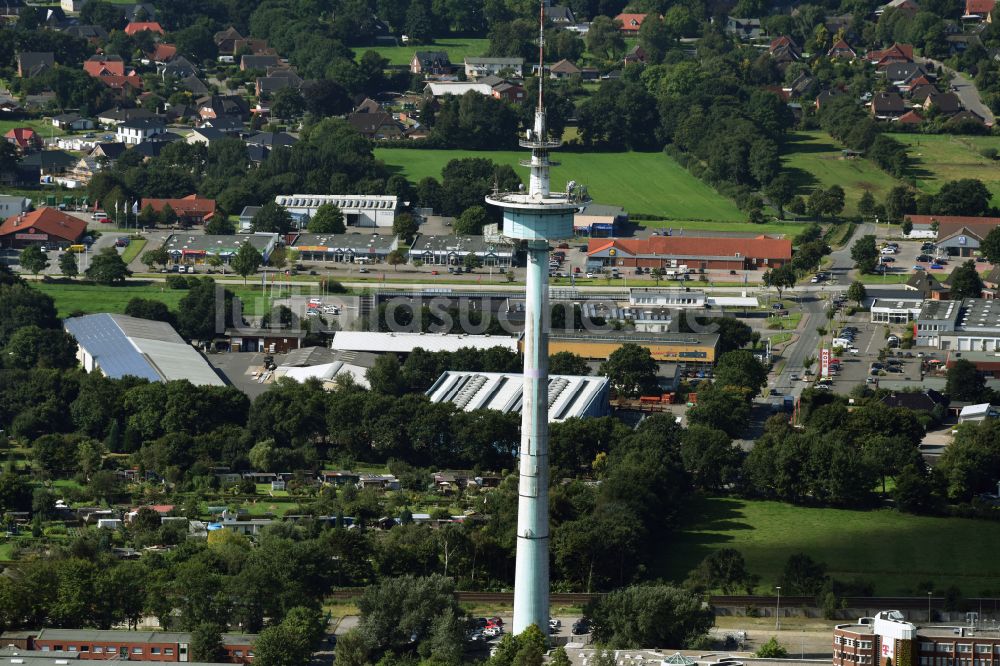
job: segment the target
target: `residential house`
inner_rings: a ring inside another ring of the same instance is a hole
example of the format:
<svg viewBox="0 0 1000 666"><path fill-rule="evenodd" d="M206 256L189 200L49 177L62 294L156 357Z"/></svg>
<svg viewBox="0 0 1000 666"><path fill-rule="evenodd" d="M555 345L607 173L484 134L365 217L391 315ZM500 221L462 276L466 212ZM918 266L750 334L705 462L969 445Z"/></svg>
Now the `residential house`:
<svg viewBox="0 0 1000 666"><path fill-rule="evenodd" d="M347 116L347 121L354 129L367 138L376 140L387 139L398 139L404 137L404 127L388 113L383 112L379 113L354 113Z"/></svg>
<svg viewBox="0 0 1000 666"><path fill-rule="evenodd" d="M923 108L928 111L933 109L942 114L948 115L956 113L962 110L961 102L956 94L952 92L946 92L929 95L923 104Z"/></svg>
<svg viewBox="0 0 1000 666"><path fill-rule="evenodd" d="M926 389L920 392L897 392L893 391L884 396L880 401L884 407L893 408L904 408L912 411L933 412L936 408L940 411L947 407L948 403L947 397L932 389Z"/></svg>
<svg viewBox="0 0 1000 666"><path fill-rule="evenodd" d="M69 189L78 189L85 188L90 181L94 174L101 170L101 163L95 158L89 156L80 158L66 174L54 178L55 183Z"/></svg>
<svg viewBox="0 0 1000 666"><path fill-rule="evenodd" d="M379 113L383 111L382 106L373 99L367 97L353 109L353 113ZM496 82L501 81L498 78ZM489 84L493 86L493 83Z"/></svg>
<svg viewBox="0 0 1000 666"><path fill-rule="evenodd" d="M240 230L250 230L252 227L253 218L260 210L262 206L245 206L241 212L238 219Z"/></svg>
<svg viewBox="0 0 1000 666"><path fill-rule="evenodd" d="M145 209L147 205L152 207L155 212L159 213L168 205L172 208L181 222L187 225L196 224L201 224L211 219L216 210L216 200L200 197L196 193L182 198L168 199L142 198L139 209Z"/></svg>
<svg viewBox="0 0 1000 666"><path fill-rule="evenodd" d="M895 122L905 125L918 125L924 121L924 119L916 110L910 110L897 118Z"/></svg>
<svg viewBox="0 0 1000 666"><path fill-rule="evenodd" d="M791 98L798 98L811 96L817 83L817 79L805 72L801 72L793 81L788 91Z"/></svg>
<svg viewBox="0 0 1000 666"><path fill-rule="evenodd" d="M930 96L940 94L940 92L935 85L928 83L914 86L909 92L909 98L912 103L922 106Z"/></svg>
<svg viewBox="0 0 1000 666"><path fill-rule="evenodd" d="M869 51L865 57L866 61L875 65L876 69L880 70L894 63L913 63L913 45L909 44L901 44L895 43L886 49Z"/></svg>
<svg viewBox="0 0 1000 666"><path fill-rule="evenodd" d="M277 55L242 55L240 62L240 71L255 70L259 70L266 71L268 67L274 67L278 65L280 61Z"/></svg>
<svg viewBox="0 0 1000 666"><path fill-rule="evenodd" d="M53 117L51 122L53 126L64 130L79 131L89 130L94 128L94 122L88 118L84 118L77 114L73 113L68 113Z"/></svg>
<svg viewBox="0 0 1000 666"><path fill-rule="evenodd" d="M641 45L637 43L632 46L623 58L623 64L626 66L631 63L633 64L638 63L645 64L647 60L645 49Z"/></svg>
<svg viewBox="0 0 1000 666"><path fill-rule="evenodd" d="M185 138L186 143L191 144L197 144L210 145L210 143L224 138L228 138L227 134L213 128L194 128Z"/></svg>
<svg viewBox="0 0 1000 666"><path fill-rule="evenodd" d="M124 5L121 7L124 20L129 23L136 22L143 22L156 20L157 12L156 8L152 3L144 2L133 3L135 4Z"/></svg>
<svg viewBox="0 0 1000 666"><path fill-rule="evenodd" d="M78 158L62 150L41 150L27 154L20 162L17 167L18 171L18 178L21 183L35 185L42 183L52 183L56 178L65 174L76 164Z"/></svg>
<svg viewBox="0 0 1000 666"><path fill-rule="evenodd" d="M139 118L126 121L118 125L116 132L116 139L122 143L132 145L137 145L150 138L166 132L165 126L162 120L158 118Z"/></svg>
<svg viewBox="0 0 1000 666"><path fill-rule="evenodd" d="M962 19L971 19L979 21L992 22L992 13L996 6L996 0L966 0L965 7L965 12Z"/></svg>
<svg viewBox="0 0 1000 666"><path fill-rule="evenodd" d="M557 6L545 6L543 11L545 19L551 22L557 27L563 27L576 24L577 20L572 10L568 6L559 5Z"/></svg>
<svg viewBox="0 0 1000 666"><path fill-rule="evenodd" d="M244 98L238 95L223 95L216 94L197 100L197 106L202 119L219 118L225 116L234 116L245 122L250 116L250 107Z"/></svg>
<svg viewBox="0 0 1000 666"><path fill-rule="evenodd" d="M149 61L160 64L166 63L177 56L177 45L158 42L154 46L151 52L146 54Z"/></svg>
<svg viewBox="0 0 1000 666"><path fill-rule="evenodd" d="M39 150L43 147L43 143L42 139L34 129L27 127L17 127L9 130L4 136L8 143L12 144L22 153L33 150Z"/></svg>
<svg viewBox="0 0 1000 666"><path fill-rule="evenodd" d="M115 127L124 122L138 119L157 118L158 116L153 112L147 109L136 108L134 109L128 109L110 110L102 112L98 115L97 119L100 124L109 127Z"/></svg>
<svg viewBox="0 0 1000 666"><path fill-rule="evenodd" d="M493 90L492 97L512 103L519 103L525 100L526 92L523 86L513 83L503 81L493 86Z"/></svg>
<svg viewBox="0 0 1000 666"><path fill-rule="evenodd" d="M51 69L55 64L54 52L24 52L17 54L16 59L18 76L22 78L29 78L37 76Z"/></svg>
<svg viewBox="0 0 1000 666"><path fill-rule="evenodd" d="M625 36L637 36L642 24L646 19L649 14L627 13L622 13L615 16L614 20L621 23L621 33Z"/></svg>
<svg viewBox="0 0 1000 666"><path fill-rule="evenodd" d="M983 279L983 287L982 298L987 299L995 299L1000 298L1000 265L996 265Z"/></svg>
<svg viewBox="0 0 1000 666"><path fill-rule="evenodd" d="M897 62L887 64L879 70L885 77L888 82L897 87L902 87L906 86L911 88L921 84L921 78L925 82L930 82L931 76L924 66L913 62Z"/></svg>
<svg viewBox="0 0 1000 666"><path fill-rule="evenodd" d="M92 56L83 62L83 68L91 77L98 77L110 74L122 76L125 75L125 67L123 59L117 55L107 55L100 54Z"/></svg>
<svg viewBox="0 0 1000 666"><path fill-rule="evenodd" d="M911 18L919 11L919 6L916 0L889 0L891 1L876 10L875 14L879 16L887 10L891 10L902 13Z"/></svg>
<svg viewBox="0 0 1000 666"><path fill-rule="evenodd" d="M87 0L60 0L60 8L65 12L79 12Z"/></svg>
<svg viewBox="0 0 1000 666"><path fill-rule="evenodd" d="M764 37L766 33L762 27L760 18L740 18L727 16L725 31L730 34L734 35L742 41L756 41Z"/></svg>
<svg viewBox="0 0 1000 666"><path fill-rule="evenodd" d="M70 25L64 31L65 34L86 40L92 44L97 44L108 40L108 33L102 26L96 25Z"/></svg>
<svg viewBox="0 0 1000 666"><path fill-rule="evenodd" d="M168 62L158 65L158 72L162 78L172 77L176 79L184 79L192 76L196 76L198 72L198 67L183 56L178 56L173 58Z"/></svg>
<svg viewBox="0 0 1000 666"><path fill-rule="evenodd" d="M282 132L261 132L246 139L247 145L253 145L266 147L272 149L282 147L290 147L297 143L297 139L288 133Z"/></svg>
<svg viewBox="0 0 1000 666"><path fill-rule="evenodd" d="M232 136L241 136L247 131L244 123L239 117L235 116L224 115L219 117L206 119L199 123L198 127L203 128L212 128L226 133Z"/></svg>
<svg viewBox="0 0 1000 666"><path fill-rule="evenodd" d="M524 59L519 57L510 58L496 57L465 57L464 62L464 68L467 78L476 79L491 75L499 76L503 74L512 73L519 78L523 73Z"/></svg>
<svg viewBox="0 0 1000 666"><path fill-rule="evenodd" d="M304 81L293 72L286 70L280 74L277 72L273 75L265 77L257 77L255 85L255 94L260 99L268 99L281 90L287 88L300 89Z"/></svg>
<svg viewBox="0 0 1000 666"><path fill-rule="evenodd" d="M959 123L972 122L982 125L987 124L984 118L971 110L965 109L951 116L948 121L948 124L951 125Z"/></svg>
<svg viewBox="0 0 1000 666"><path fill-rule="evenodd" d="M262 39L255 39L248 38L235 41L235 52L238 53L245 51L252 55L271 55L278 56L277 51L269 46L267 41Z"/></svg>
<svg viewBox="0 0 1000 666"><path fill-rule="evenodd" d="M126 144L115 142L98 142L88 156L101 160L106 161L109 165L114 163L127 149Z"/></svg>
<svg viewBox="0 0 1000 666"><path fill-rule="evenodd" d="M780 66L799 60L801 56L801 51L796 43L791 38L786 35L782 35L771 41L768 47L768 52L772 59Z"/></svg>
<svg viewBox="0 0 1000 666"><path fill-rule="evenodd" d="M834 88L820 92L815 99L816 108L819 109L824 105L836 98L845 95L840 89Z"/></svg>
<svg viewBox="0 0 1000 666"><path fill-rule="evenodd" d="M410 64L410 72L414 74L420 74L428 76L443 76L452 75L454 68L446 51L417 51L412 58Z"/></svg>
<svg viewBox="0 0 1000 666"><path fill-rule="evenodd" d="M870 105L872 113L875 118L884 120L897 118L906 112L905 104L902 98L898 93L892 92L876 92L873 97Z"/></svg>
<svg viewBox="0 0 1000 666"><path fill-rule="evenodd" d="M246 39L234 28L230 26L228 29L215 33L214 40L220 55L234 55L236 52L236 42Z"/></svg>
<svg viewBox="0 0 1000 666"><path fill-rule="evenodd" d="M903 286L905 290L919 292L925 300L947 300L949 293L947 289L932 275L924 271L915 271Z"/></svg>
<svg viewBox="0 0 1000 666"><path fill-rule="evenodd" d="M178 86L184 90L186 90L194 95L198 96L207 95L210 91L210 87L196 76L192 75L184 78L178 82Z"/></svg>
<svg viewBox="0 0 1000 666"><path fill-rule="evenodd" d="M834 59L841 59L854 60L857 56L855 50L843 39L838 39L827 52L827 57Z"/></svg>
<svg viewBox="0 0 1000 666"><path fill-rule="evenodd" d="M568 78L581 75L582 71L578 66L566 59L562 59L549 67L549 76L553 79L559 79Z"/></svg>
<svg viewBox="0 0 1000 666"><path fill-rule="evenodd" d="M125 34L132 36L142 32L147 31L161 35L164 35L164 30L158 22L146 21L137 22L133 21L126 26L124 30Z"/></svg>

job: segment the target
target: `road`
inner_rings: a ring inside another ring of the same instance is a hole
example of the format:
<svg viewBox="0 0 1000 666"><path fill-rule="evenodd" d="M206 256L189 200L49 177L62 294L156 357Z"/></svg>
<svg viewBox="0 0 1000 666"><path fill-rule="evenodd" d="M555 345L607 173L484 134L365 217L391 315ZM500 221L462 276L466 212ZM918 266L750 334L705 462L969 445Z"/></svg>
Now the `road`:
<svg viewBox="0 0 1000 666"><path fill-rule="evenodd" d="M983 103L979 92L974 83L962 73L958 72L935 60L916 58L917 63L931 63L940 71L949 73L952 77L951 88L958 96L964 108L983 118L988 125L993 125L995 120L994 115L988 106Z"/></svg>

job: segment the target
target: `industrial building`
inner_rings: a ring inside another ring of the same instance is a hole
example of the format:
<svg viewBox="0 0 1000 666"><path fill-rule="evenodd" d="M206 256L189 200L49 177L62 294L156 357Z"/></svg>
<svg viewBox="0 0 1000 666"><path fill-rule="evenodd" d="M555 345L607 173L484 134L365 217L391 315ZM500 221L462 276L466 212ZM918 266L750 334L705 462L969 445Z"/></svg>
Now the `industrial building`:
<svg viewBox="0 0 1000 666"><path fill-rule="evenodd" d="M1000 304L994 299L971 298L960 301L925 301L916 319L915 328L915 344L960 352L993 352L1000 351Z"/></svg>
<svg viewBox="0 0 1000 666"><path fill-rule="evenodd" d="M337 195L293 194L275 196L276 203L286 208L293 217L301 223L305 217L313 217L320 205L331 204L339 208L343 214L345 225L349 227L382 228L392 228L399 205L398 197L391 195L363 195L359 194Z"/></svg>
<svg viewBox="0 0 1000 666"><path fill-rule="evenodd" d="M885 666L890 660L893 666L971 666L974 658L977 666L995 664L1000 658L1000 631L967 625L931 626L919 626L906 620L901 611L882 611L871 617L859 619L857 623L836 625L833 637L833 666Z"/></svg>
<svg viewBox="0 0 1000 666"><path fill-rule="evenodd" d="M224 382L196 349L189 344L167 323L116 314L101 313L71 318L64 320L64 329L76 338L78 345L77 357L86 371L99 371L107 377L118 379L128 375L156 382L183 380L202 386L225 386Z"/></svg>
<svg viewBox="0 0 1000 666"><path fill-rule="evenodd" d="M671 362L695 365L714 365L720 335L715 334L681 333L649 334L638 333L632 334L620 331L599 334L581 332L565 333L553 333L550 339L550 355L565 351L579 355L587 359L605 360L625 343L631 343L648 348L654 360L662 362Z"/></svg>
<svg viewBox="0 0 1000 666"><path fill-rule="evenodd" d="M628 221L628 214L624 208L618 206L589 203L574 215L573 227L575 235L589 236L595 238L611 237L617 235Z"/></svg>
<svg viewBox="0 0 1000 666"><path fill-rule="evenodd" d="M191 265L205 264L210 256L218 256L227 266L243 244L248 243L261 253L263 260L267 261L280 240L279 234L261 232L248 235L197 235L185 233L172 234L165 240L163 245L174 264Z"/></svg>
<svg viewBox="0 0 1000 666"><path fill-rule="evenodd" d="M491 409L507 413L513 412L520 413L523 405L524 378L523 374L456 371L448 371L443 374L426 393L433 403L450 402L466 412L481 409ZM598 417L610 414L609 395L609 381L607 377L550 375L548 379L548 422L560 422L570 418Z"/></svg>
<svg viewBox="0 0 1000 666"><path fill-rule="evenodd" d="M85 221L50 207L45 207L34 211L10 216L0 225L0 247L20 249L30 246L44 246L49 249L65 249L71 245L78 243L85 233L87 225Z"/></svg>
<svg viewBox="0 0 1000 666"><path fill-rule="evenodd" d="M343 263L385 263L390 252L399 248L399 239L395 236L371 234L313 234L305 233L296 235L292 242L292 247L299 252L301 261L313 261Z"/></svg>
<svg viewBox="0 0 1000 666"><path fill-rule="evenodd" d="M472 236L454 235L442 236L420 235L414 241L409 252L410 262L418 260L427 265L462 265L467 255L474 255L483 266L509 267L514 264L515 250L513 244L498 239L481 236Z"/></svg>
<svg viewBox="0 0 1000 666"><path fill-rule="evenodd" d="M189 658L192 639L191 633L177 632L80 629L56 629L44 628L38 630L8 631L0 635L0 639L8 649L27 650L37 654L27 655L39 661L43 657L42 653L58 653L59 659L98 660L117 660L133 662L190 662ZM250 634L223 633L220 638L228 663L251 663L254 657L253 646L257 636Z"/></svg>
<svg viewBox="0 0 1000 666"><path fill-rule="evenodd" d="M374 366L376 356L370 353L347 351L336 351L323 347L309 347L289 351L274 371L274 379L285 377L302 383L310 379L319 380L326 390L333 390L337 377L349 375L354 383L364 388L369 388L369 383L366 374L368 369Z"/></svg>
<svg viewBox="0 0 1000 666"><path fill-rule="evenodd" d="M761 235L751 238L719 237L655 236L644 239L590 239L588 247L587 268L597 270L614 267L662 269L696 272L715 270L750 270L779 267L790 260L792 255L792 240Z"/></svg>
<svg viewBox="0 0 1000 666"><path fill-rule="evenodd" d="M499 347L518 352L518 344L516 339L512 337L483 335L461 335L425 333L391 333L355 331L337 331L331 343L331 348L340 351L359 351L363 352L408 354L418 347L428 352L453 351L463 348L472 348L483 350Z"/></svg>

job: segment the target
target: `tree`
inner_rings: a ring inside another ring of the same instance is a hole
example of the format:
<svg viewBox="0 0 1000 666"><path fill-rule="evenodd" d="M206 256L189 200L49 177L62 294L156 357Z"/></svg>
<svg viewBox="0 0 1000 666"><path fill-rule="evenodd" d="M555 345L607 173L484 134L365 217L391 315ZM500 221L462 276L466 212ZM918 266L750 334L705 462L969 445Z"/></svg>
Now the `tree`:
<svg viewBox="0 0 1000 666"><path fill-rule="evenodd" d="M985 397L986 387L985 380L974 363L967 359L961 358L954 361L948 369L946 381L946 387L945 391L951 400L967 402L978 402Z"/></svg>
<svg viewBox="0 0 1000 666"><path fill-rule="evenodd" d="M481 262L479 258L473 253L467 253L463 259L463 267L468 271L470 271L481 266Z"/></svg>
<svg viewBox="0 0 1000 666"><path fill-rule="evenodd" d="M797 553L790 556L787 560L780 579L782 587L786 595L816 596L827 582L826 565L815 561L808 555L801 553Z"/></svg>
<svg viewBox="0 0 1000 666"><path fill-rule="evenodd" d="M606 16L596 16L593 20L585 39L588 50L595 55L606 60L613 60L619 57L625 50L625 43L621 33L621 23L613 20Z"/></svg>
<svg viewBox="0 0 1000 666"><path fill-rule="evenodd" d="M397 356L393 354L379 355L375 361L374 365L366 371L366 377L372 390L379 393L396 396L402 395L406 385Z"/></svg>
<svg viewBox="0 0 1000 666"><path fill-rule="evenodd" d="M292 219L290 213L282 206L273 201L267 201L254 216L251 221L253 232L260 232L277 233L283 235L287 234L292 228Z"/></svg>
<svg viewBox="0 0 1000 666"><path fill-rule="evenodd" d="M980 253L987 258L987 260L994 264L1000 264L1000 226L995 226L984 238L980 245Z"/></svg>
<svg viewBox="0 0 1000 666"><path fill-rule="evenodd" d="M720 386L728 386L746 389L748 399L752 399L767 382L768 368L762 363L748 350L735 350L724 353L719 357L714 374L714 382Z"/></svg>
<svg viewBox="0 0 1000 666"><path fill-rule="evenodd" d="M278 270L284 269L288 263L287 251L284 246L277 246L270 254L267 262L269 266Z"/></svg>
<svg viewBox="0 0 1000 666"><path fill-rule="evenodd" d="M75 338L61 329L43 329L31 324L18 329L3 348L3 363L6 367L27 369L36 368L74 368L77 364L76 354L77 348Z"/></svg>
<svg viewBox="0 0 1000 666"><path fill-rule="evenodd" d="M568 351L563 351L549 356L549 371L550 375L578 375L585 376L590 374L590 368L587 362L583 357Z"/></svg>
<svg viewBox="0 0 1000 666"><path fill-rule="evenodd" d="M867 220L873 219L875 213L876 201L870 190L865 190L860 199L857 207L859 215L864 219Z"/></svg>
<svg viewBox="0 0 1000 666"><path fill-rule="evenodd" d="M399 237L405 242L410 243L419 230L419 226L412 214L403 212L396 215L393 225L393 234Z"/></svg>
<svg viewBox="0 0 1000 666"><path fill-rule="evenodd" d="M359 628L366 641L369 654L382 654L388 650L397 654L411 649L415 643L419 652L421 644L439 633L464 634L463 614L454 596L454 582L438 574L425 577L406 576L383 579L365 589L358 603L361 618ZM447 618L448 629L437 625L437 618Z"/></svg>
<svg viewBox="0 0 1000 666"><path fill-rule="evenodd" d="M70 252L64 252L59 259L59 266L60 270L63 275L72 279L77 276L79 272L76 253Z"/></svg>
<svg viewBox="0 0 1000 666"><path fill-rule="evenodd" d="M60 327L52 297L22 283L13 282L6 284L0 284L0 345L5 345L17 330L26 326L35 325L42 329L56 329Z"/></svg>
<svg viewBox="0 0 1000 666"><path fill-rule="evenodd" d="M333 204L326 203L319 206L308 224L308 229L311 233L324 234L341 234L346 233L346 228L343 214L339 207Z"/></svg>
<svg viewBox="0 0 1000 666"><path fill-rule="evenodd" d="M776 637L772 636L767 642L760 646L754 655L758 658L769 659L784 659L788 657L788 652L786 648L777 641Z"/></svg>
<svg viewBox="0 0 1000 666"><path fill-rule="evenodd" d="M769 182L768 182L764 189L764 193L770 203L777 208L779 219L784 219L784 207L790 203L794 196L794 185L789 176L785 173L780 173Z"/></svg>
<svg viewBox="0 0 1000 666"><path fill-rule="evenodd" d="M25 269L37 277L37 275L49 267L49 263L47 254L41 251L39 246L32 245L23 249L20 254L19 261L21 267Z"/></svg>
<svg viewBox="0 0 1000 666"><path fill-rule="evenodd" d="M453 230L456 235L481 235L483 227L488 221L487 212L484 206L476 205L468 208L456 219L453 226Z"/></svg>
<svg viewBox="0 0 1000 666"><path fill-rule="evenodd" d="M899 223L905 215L916 212L916 199L913 190L907 186L897 185L890 190L886 198L885 205L885 210L888 222L895 223Z"/></svg>
<svg viewBox="0 0 1000 666"><path fill-rule="evenodd" d="M226 655L222 640L222 626L208 623L201 623L194 628L191 635L191 660L206 663L217 663L223 661Z"/></svg>
<svg viewBox="0 0 1000 666"><path fill-rule="evenodd" d="M141 261L150 271L158 264L165 267L169 261L170 256L165 247L162 247L145 251L141 257Z"/></svg>
<svg viewBox="0 0 1000 666"><path fill-rule="evenodd" d="M279 90L274 96L270 108L273 117L283 119L292 119L301 116L305 108L305 102L301 93L292 86L288 86Z"/></svg>
<svg viewBox="0 0 1000 666"><path fill-rule="evenodd" d="M143 207L137 218L137 223L144 228L150 228L154 227L158 224L159 218L158 214L150 204Z"/></svg>
<svg viewBox="0 0 1000 666"><path fill-rule="evenodd" d="M408 37L421 43L432 43L434 35L434 20L428 0L412 0L406 12L405 29Z"/></svg>
<svg viewBox="0 0 1000 666"><path fill-rule="evenodd" d="M160 224L166 227L172 227L178 224L179 219L175 211L171 205L167 203L161 209L158 216Z"/></svg>
<svg viewBox="0 0 1000 666"><path fill-rule="evenodd" d="M682 589L666 585L644 585L615 590L589 603L585 612L591 620L594 641L613 649L630 649L644 647L677 647L684 646L707 633L714 623L713 611L703 608L700 597Z"/></svg>
<svg viewBox="0 0 1000 666"><path fill-rule="evenodd" d="M908 217L903 220L901 226L901 230L904 236L909 236L913 229L913 224L911 219Z"/></svg>
<svg viewBox="0 0 1000 666"><path fill-rule="evenodd" d="M609 355L608 359L600 365L598 373L608 377L612 386L618 395L622 397L637 397L641 395L654 393L658 390L657 377L658 367L648 348L631 343L625 343Z"/></svg>
<svg viewBox="0 0 1000 666"><path fill-rule="evenodd" d="M699 387L697 404L688 411L688 422L694 425L701 425L716 430L720 430L733 438L741 437L749 424L750 414L750 404L746 399L745 392L713 384L706 388Z"/></svg>
<svg viewBox="0 0 1000 666"><path fill-rule="evenodd" d="M975 262L970 259L954 270L949 278L949 286L952 298L956 299L973 298L981 298L983 287L983 282L976 268Z"/></svg>
<svg viewBox="0 0 1000 666"><path fill-rule="evenodd" d="M865 235L857 240L851 247L851 257L854 262L856 267L863 273L871 273L877 264L879 256L874 235Z"/></svg>
<svg viewBox="0 0 1000 666"><path fill-rule="evenodd" d="M86 277L101 285L124 284L127 278L133 274L114 247L106 247L94 256L85 272Z"/></svg>
<svg viewBox="0 0 1000 666"><path fill-rule="evenodd" d="M255 661L265 666L304 666L309 663L312 653L318 646L324 634L323 622L319 611L299 606L290 609L280 624L265 628L259 635L254 645L255 653Z"/></svg>
<svg viewBox="0 0 1000 666"><path fill-rule="evenodd" d="M796 280L795 272L790 265L785 265L765 271L762 277L762 283L768 287L773 287L777 290L779 300L782 296L782 291L786 288L790 288L794 287Z"/></svg>
<svg viewBox="0 0 1000 666"><path fill-rule="evenodd" d="M236 232L235 224L229 219L227 215L218 212L204 225L205 235L234 235Z"/></svg>
<svg viewBox="0 0 1000 666"><path fill-rule="evenodd" d="M723 548L713 552L704 558L700 564L690 574L687 582L688 586L699 592L709 592L720 589L726 595L738 594L741 590L748 594L753 594L753 588L759 577L747 571L744 557L738 550L731 548Z"/></svg>
<svg viewBox="0 0 1000 666"><path fill-rule="evenodd" d="M231 265L234 271L244 278L244 284L247 284L247 277L257 271L263 263L263 258L260 252L248 242L244 242L231 260Z"/></svg>
<svg viewBox="0 0 1000 666"><path fill-rule="evenodd" d="M156 300L134 297L127 303L124 313L129 316L157 321L161 321L174 324L174 317L164 302Z"/></svg>
<svg viewBox="0 0 1000 666"><path fill-rule="evenodd" d="M387 263L395 268L398 268L398 266L406 263L406 256L403 250L395 249L388 254L386 259Z"/></svg>
<svg viewBox="0 0 1000 666"><path fill-rule="evenodd" d="M935 215L985 216L989 214L989 203L991 195L987 187L978 179L960 179L953 181L949 181L943 184L938 192L933 198L930 212Z"/></svg>
<svg viewBox="0 0 1000 666"><path fill-rule="evenodd" d="M867 295L867 291L864 284L859 281L853 281L847 291L847 298L856 302L859 308L860 308Z"/></svg>

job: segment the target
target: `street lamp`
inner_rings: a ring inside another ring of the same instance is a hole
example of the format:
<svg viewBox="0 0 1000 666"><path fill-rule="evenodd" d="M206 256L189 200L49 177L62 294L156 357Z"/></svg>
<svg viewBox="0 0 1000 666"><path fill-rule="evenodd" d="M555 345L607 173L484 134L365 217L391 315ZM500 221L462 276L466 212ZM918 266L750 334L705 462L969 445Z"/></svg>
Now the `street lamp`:
<svg viewBox="0 0 1000 666"><path fill-rule="evenodd" d="M927 593L928 597L928 623L931 623L932 620L931 615L931 607L932 591L928 591Z"/></svg>
<svg viewBox="0 0 1000 666"><path fill-rule="evenodd" d="M777 593L776 612L775 619L776 617L776 631L780 631L780 598L781 586L776 586Z"/></svg>

